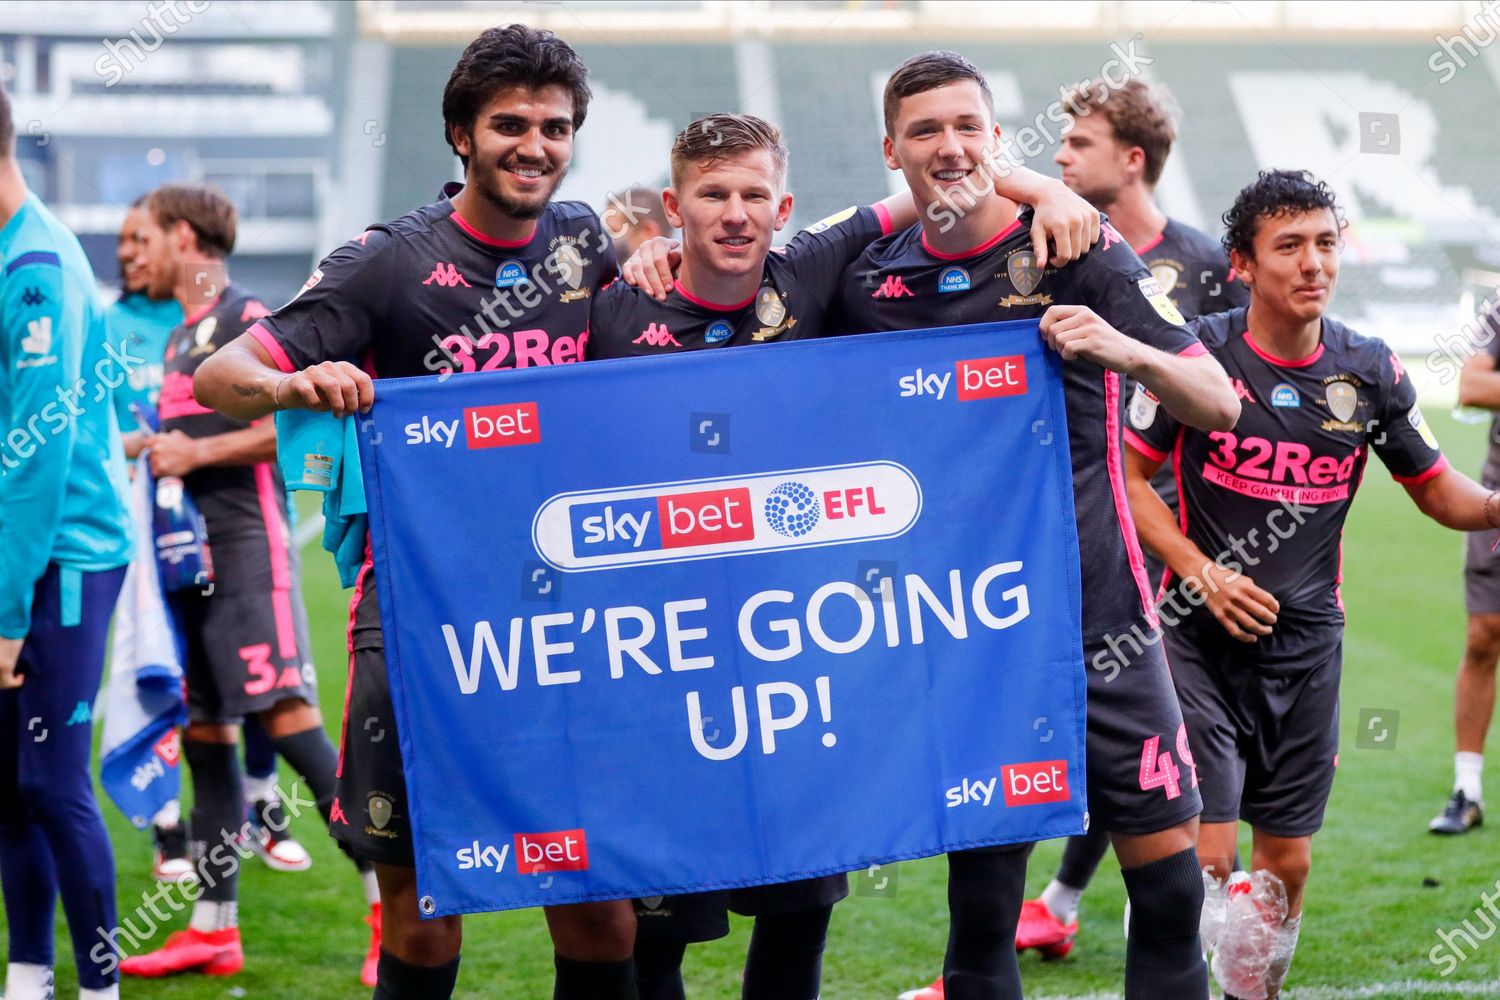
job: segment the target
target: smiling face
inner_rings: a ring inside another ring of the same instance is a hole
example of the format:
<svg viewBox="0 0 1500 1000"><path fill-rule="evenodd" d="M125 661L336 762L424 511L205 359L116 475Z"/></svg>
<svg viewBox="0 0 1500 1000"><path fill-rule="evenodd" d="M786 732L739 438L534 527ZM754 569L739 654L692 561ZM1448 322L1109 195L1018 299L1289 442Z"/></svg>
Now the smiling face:
<svg viewBox="0 0 1500 1000"><path fill-rule="evenodd" d="M137 206L127 212L117 239L117 256L124 288L127 293L146 293L148 283L146 274L138 261L141 249L140 228L150 218L144 206Z"/></svg>
<svg viewBox="0 0 1500 1000"><path fill-rule="evenodd" d="M973 200L974 195L992 189L991 167L997 155L1000 133L977 81L965 79L901 98L883 146L888 167L902 171L920 209L935 202L950 204Z"/></svg>
<svg viewBox="0 0 1500 1000"><path fill-rule="evenodd" d="M668 189L664 197L669 221L682 230L683 256L723 277L741 277L751 273L759 276L771 247L774 234L786 225L792 206L792 196L782 191L774 156L768 149L753 149L721 158L685 163L681 186Z"/></svg>
<svg viewBox="0 0 1500 1000"><path fill-rule="evenodd" d="M1311 211L1283 213L1259 218L1253 239L1253 258L1236 251L1231 256L1233 265L1251 287L1254 298L1274 313L1306 323L1320 318L1330 303L1338 275L1340 242L1339 226L1332 209L1322 208Z"/></svg>
<svg viewBox="0 0 1500 1000"><path fill-rule="evenodd" d="M460 155L468 158L465 186L477 192L507 216L520 220L539 218L566 173L572 156L574 139L573 102L568 90L558 84L534 89L516 85L499 91L482 107L471 129L452 128L453 143Z"/></svg>

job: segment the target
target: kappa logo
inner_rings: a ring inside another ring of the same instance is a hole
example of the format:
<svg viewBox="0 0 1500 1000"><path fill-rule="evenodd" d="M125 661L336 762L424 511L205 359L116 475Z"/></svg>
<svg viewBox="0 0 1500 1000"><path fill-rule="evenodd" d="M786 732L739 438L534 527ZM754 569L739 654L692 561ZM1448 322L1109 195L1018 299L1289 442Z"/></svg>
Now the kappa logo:
<svg viewBox="0 0 1500 1000"><path fill-rule="evenodd" d="M91 707L88 702L79 700L66 724L67 726L84 725L91 723L92 721Z"/></svg>
<svg viewBox="0 0 1500 1000"><path fill-rule="evenodd" d="M455 287L460 285L464 287L472 287L452 263L440 263L435 264L433 271L421 284L426 285L436 284L442 287Z"/></svg>
<svg viewBox="0 0 1500 1000"><path fill-rule="evenodd" d="M1253 404L1256 402L1243 380L1238 378L1232 379L1234 390L1238 399L1246 401Z"/></svg>
<svg viewBox="0 0 1500 1000"><path fill-rule="evenodd" d="M28 287L23 293L21 299L21 304L25 306L38 306L42 305L48 301L47 297L39 288L33 287Z"/></svg>
<svg viewBox="0 0 1500 1000"><path fill-rule="evenodd" d="M1099 250L1106 250L1111 246L1115 244L1124 242L1121 236L1109 222L1103 222L1100 228L1100 237Z"/></svg>
<svg viewBox="0 0 1500 1000"><path fill-rule="evenodd" d="M903 297L913 297L914 295L899 275L887 275L883 283L872 294L872 298L884 298L893 299Z"/></svg>
<svg viewBox="0 0 1500 1000"><path fill-rule="evenodd" d="M631 343L657 347L681 347L680 343L664 324L656 323L652 323Z"/></svg>

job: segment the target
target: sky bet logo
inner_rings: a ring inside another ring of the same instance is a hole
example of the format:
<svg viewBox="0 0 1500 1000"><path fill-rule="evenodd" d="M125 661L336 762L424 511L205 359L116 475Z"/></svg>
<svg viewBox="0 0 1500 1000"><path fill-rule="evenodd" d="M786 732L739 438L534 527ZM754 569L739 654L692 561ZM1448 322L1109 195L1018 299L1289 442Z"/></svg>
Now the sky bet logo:
<svg viewBox="0 0 1500 1000"><path fill-rule="evenodd" d="M1068 766L1066 760L1050 760L1029 763L1005 765L1000 768L998 783L1006 807L1017 807L1068 801L1070 795L1068 785ZM988 807L997 791L997 777L982 780L964 778L959 785L945 791L946 808L955 808L972 803Z"/></svg>
<svg viewBox="0 0 1500 1000"><path fill-rule="evenodd" d="M909 398L929 396L942 401L947 395L951 386L960 402L1024 394L1028 391L1024 356L1018 355L960 360L951 372L931 371L919 368L913 373L900 376L897 381L900 398Z"/></svg>
<svg viewBox="0 0 1500 1000"><path fill-rule="evenodd" d="M464 871L479 869L492 869L496 875L503 873L505 864L511 849L509 844L497 849L494 845L482 845L475 839L470 846L456 851L456 858L459 870Z"/></svg>
<svg viewBox="0 0 1500 1000"><path fill-rule="evenodd" d="M907 468L891 462L874 462L557 495L543 503L533 522L533 540L542 559L558 569L575 571L856 542L902 535L915 523L922 507L921 487Z"/></svg>
<svg viewBox="0 0 1500 1000"><path fill-rule="evenodd" d="M463 425L465 443L468 450L538 443L541 439L537 405L534 401L464 409L463 419L443 420L424 416L420 421L407 424L404 428L406 445L439 444L445 449L453 446L458 437L459 425Z"/></svg>

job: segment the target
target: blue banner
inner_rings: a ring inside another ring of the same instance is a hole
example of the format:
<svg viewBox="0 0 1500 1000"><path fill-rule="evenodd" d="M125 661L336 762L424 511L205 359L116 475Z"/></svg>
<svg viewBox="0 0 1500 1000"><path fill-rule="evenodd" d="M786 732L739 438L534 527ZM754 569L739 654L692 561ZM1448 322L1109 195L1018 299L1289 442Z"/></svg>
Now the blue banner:
<svg viewBox="0 0 1500 1000"><path fill-rule="evenodd" d="M977 846L1077 834L1084 819L1084 699L1076 532L1060 364L1029 321L452 376L382 380L360 438L388 666L408 782L422 909L428 916L787 881Z"/></svg>

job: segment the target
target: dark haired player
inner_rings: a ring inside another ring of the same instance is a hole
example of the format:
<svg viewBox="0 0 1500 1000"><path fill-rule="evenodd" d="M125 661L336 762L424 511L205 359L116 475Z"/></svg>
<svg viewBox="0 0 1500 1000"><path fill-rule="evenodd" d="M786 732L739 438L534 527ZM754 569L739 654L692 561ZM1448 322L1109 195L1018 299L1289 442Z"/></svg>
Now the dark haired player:
<svg viewBox="0 0 1500 1000"><path fill-rule="evenodd" d="M205 518L214 569L212 586L168 595L185 637L185 668L189 716L182 741L194 788L191 833L201 892L195 900L188 928L170 935L162 949L123 960L120 971L129 976L156 977L188 971L225 976L241 970L244 960L238 922L238 857L233 846L244 825L244 791L235 745L241 722L255 716L283 756L302 777L326 820L332 803L336 752L322 725L299 582L298 552L290 539L285 493L275 465L275 427L267 421L252 425L200 406L191 395L195 369L269 311L254 294L230 282L226 262L235 242L237 215L228 197L208 186L171 184L151 192L139 223L137 265L145 274L147 295L174 297L183 310L184 322L168 336L160 405L162 432L146 439L159 494L178 478ZM369 904L379 913L371 865L362 862ZM361 975L373 981L376 936Z"/></svg>
<svg viewBox="0 0 1500 1000"><path fill-rule="evenodd" d="M794 199L784 188L788 153L775 126L751 115L710 115L692 123L677 136L671 152L671 186L662 194L666 218L683 232L678 277L661 302L627 282L616 282L595 296L588 358L665 355L683 351L807 338L821 335L825 310L838 291L844 269L872 240L917 220L912 198L904 192L874 206L848 209L810 227L774 253L771 240L789 219ZM727 935L726 906L756 918L741 994L753 1000L813 1000L819 993L822 954L833 905L847 894L847 877L839 875L770 886L637 902L638 930L636 957L642 1000L676 1000L683 996L680 966L686 944ZM1097 215L1059 184L1019 170L998 182L1008 193L1040 203L1066 253L1083 244ZM655 266L669 258L646 253L643 277L656 277Z"/></svg>
<svg viewBox="0 0 1500 1000"><path fill-rule="evenodd" d="M1098 79L1076 87L1063 101L1070 111L1069 126L1053 159L1062 169L1062 181L1108 216L1111 224L1142 259L1178 311L1187 319L1248 304L1248 289L1234 277L1226 253L1216 239L1164 214L1155 202L1154 192L1178 133L1178 109L1166 88L1133 78L1117 89ZM1088 834L1068 840L1058 872L1037 899L1025 902L1018 926L1017 949L1036 947L1049 957L1060 957L1070 950L1078 930L1078 902L1110 845L1103 826L1095 826ZM1176 482L1168 461L1152 480L1152 486L1169 506L1176 510ZM1157 403L1139 384L1125 386L1126 400L1137 411ZM1147 577L1155 587L1162 579L1164 566L1147 552ZM926 1000L919 991L911 1000Z"/></svg>
<svg viewBox="0 0 1500 1000"><path fill-rule="evenodd" d="M1288 915L1267 955L1270 972L1250 976L1221 957L1246 951L1227 925L1215 949L1214 974L1228 995L1247 1000L1278 996L1296 945L1312 835L1320 828L1334 775L1344 614L1339 591L1342 527L1372 449L1423 512L1448 528L1471 531L1500 526L1500 493L1492 493L1448 466L1418 407L1416 390L1395 354L1380 340L1358 334L1326 315L1338 276L1342 224L1331 191L1303 171L1271 171L1243 189L1224 218L1230 260L1252 290L1250 307L1198 319L1192 326L1242 390L1241 418L1231 430L1207 432L1188 427L1160 409L1135 411L1128 431L1130 496L1142 539L1165 560L1188 602L1187 613L1164 633L1173 676L1193 744L1192 770L1201 782L1205 804L1199 843L1200 863L1213 873L1228 873L1241 817L1254 827L1253 869L1268 869L1286 884ZM1177 460L1182 492L1179 519L1150 490L1147 480L1170 452Z"/></svg>
<svg viewBox="0 0 1500 1000"><path fill-rule="evenodd" d="M463 52L443 92L445 137L464 165L466 184L445 189L445 196L392 222L374 226L324 259L299 296L203 364L194 384L201 401L239 419L255 419L288 406L348 415L368 410L376 393L371 375L401 377L576 362L588 345L591 296L617 273L613 251L594 212L586 204L551 201L572 157L575 134L586 116L590 96L585 67L571 47L551 33L516 24L485 31ZM366 558L351 606L349 687L332 833L357 856L375 862L384 906L384 947L379 959L378 1000L442 1000L452 994L457 976L462 926L459 916L422 920L418 908L408 797L389 691L372 561ZM556 951L556 997L562 1000L621 1000L635 996L632 953L635 920L628 900L549 907L545 913Z"/></svg>
<svg viewBox="0 0 1500 1000"><path fill-rule="evenodd" d="M1047 344L1062 354L1080 550L1085 657L1093 657L1111 634L1154 625L1151 595L1123 487L1121 375L1135 378L1189 425L1228 429L1239 406L1221 368L1186 329L1155 279L1108 222L1098 245L1080 260L1062 267L1038 267L1013 204L994 198L955 212L975 174L990 170L999 136L988 86L972 63L952 52L930 52L910 58L895 70L885 89L885 162L903 172L918 206L922 224L877 241L846 271L835 323L841 331L895 330L1040 317ZM1121 671L1088 670L1088 794L1092 821L1109 829L1134 910L1125 974L1127 998L1206 998L1206 972L1198 941L1198 914L1204 891L1193 848L1200 803L1197 788L1170 779L1173 762L1188 744L1160 647L1153 646ZM1021 997L1015 942L1029 845L950 853L950 935L943 975L946 993L957 1000Z"/></svg>

